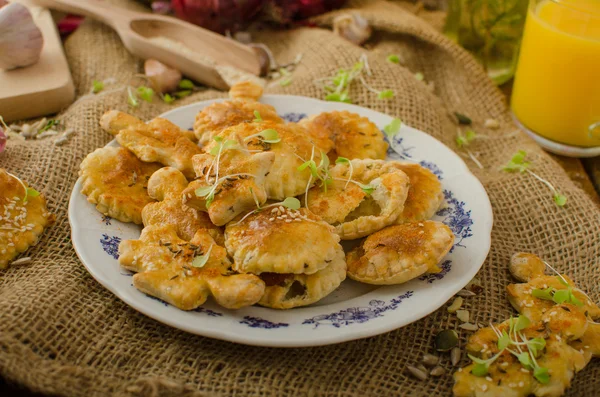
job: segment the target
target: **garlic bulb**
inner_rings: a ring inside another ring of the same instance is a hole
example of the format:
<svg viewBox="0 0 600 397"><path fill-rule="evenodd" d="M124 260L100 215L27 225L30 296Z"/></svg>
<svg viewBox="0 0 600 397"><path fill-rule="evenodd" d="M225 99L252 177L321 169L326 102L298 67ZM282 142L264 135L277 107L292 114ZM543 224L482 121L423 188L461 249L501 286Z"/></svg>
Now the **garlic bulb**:
<svg viewBox="0 0 600 397"><path fill-rule="evenodd" d="M336 17L333 21L333 29L334 33L357 45L361 45L370 38L372 31L367 20L358 14L344 14Z"/></svg>
<svg viewBox="0 0 600 397"><path fill-rule="evenodd" d="M162 93L172 92L176 90L182 78L181 72L175 69L171 68L156 60L152 59L145 60L144 68L145 74L149 79L155 91Z"/></svg>
<svg viewBox="0 0 600 397"><path fill-rule="evenodd" d="M39 59L43 45L43 38L42 33L39 28L35 25L32 15L24 5L14 2L0 8L0 68L8 70L20 67L28 66L36 63Z"/></svg>

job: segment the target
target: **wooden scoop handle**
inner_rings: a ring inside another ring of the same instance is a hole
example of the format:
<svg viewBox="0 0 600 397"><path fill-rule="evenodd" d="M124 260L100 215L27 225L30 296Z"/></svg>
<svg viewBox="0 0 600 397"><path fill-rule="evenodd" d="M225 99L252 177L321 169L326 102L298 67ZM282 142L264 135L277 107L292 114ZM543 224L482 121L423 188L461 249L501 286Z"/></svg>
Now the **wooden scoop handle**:
<svg viewBox="0 0 600 397"><path fill-rule="evenodd" d="M112 27L117 29L120 24L126 23L132 19L137 15L143 15L143 14L130 11L121 7L117 7L101 0L35 0L36 4L43 7L58 10L64 12L91 17Z"/></svg>

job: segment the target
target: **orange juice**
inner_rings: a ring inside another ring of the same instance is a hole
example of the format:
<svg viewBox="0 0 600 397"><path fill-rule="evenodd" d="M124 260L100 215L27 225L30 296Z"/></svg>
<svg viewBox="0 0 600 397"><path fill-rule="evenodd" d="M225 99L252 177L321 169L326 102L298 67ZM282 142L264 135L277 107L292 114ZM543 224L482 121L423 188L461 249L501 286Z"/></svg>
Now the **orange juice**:
<svg viewBox="0 0 600 397"><path fill-rule="evenodd" d="M587 147L600 146L600 0L531 0L525 27L513 89L511 106L514 114L523 125L532 131L548 139L569 145Z"/></svg>

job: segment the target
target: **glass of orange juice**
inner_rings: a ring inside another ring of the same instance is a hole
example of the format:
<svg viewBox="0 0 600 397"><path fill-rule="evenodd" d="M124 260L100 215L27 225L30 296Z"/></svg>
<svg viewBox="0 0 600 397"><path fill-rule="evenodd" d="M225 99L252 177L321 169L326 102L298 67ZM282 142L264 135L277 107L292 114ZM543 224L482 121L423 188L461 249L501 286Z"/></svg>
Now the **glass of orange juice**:
<svg viewBox="0 0 600 397"><path fill-rule="evenodd" d="M511 107L517 122L543 147L555 153L577 157L586 157L600 155L600 0L530 0L513 88Z"/></svg>

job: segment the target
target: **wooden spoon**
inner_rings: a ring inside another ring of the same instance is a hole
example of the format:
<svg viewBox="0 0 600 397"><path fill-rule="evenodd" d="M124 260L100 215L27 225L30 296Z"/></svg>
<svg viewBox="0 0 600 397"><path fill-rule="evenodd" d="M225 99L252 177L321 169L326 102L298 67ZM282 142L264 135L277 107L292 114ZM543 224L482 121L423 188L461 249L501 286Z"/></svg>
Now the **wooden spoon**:
<svg viewBox="0 0 600 397"><path fill-rule="evenodd" d="M179 70L184 74L199 82L220 89L229 89L228 85L215 69L216 65L231 66L254 75L260 75L260 65L257 54L249 47L230 39L182 20L167 16L135 12L98 0L36 0L35 3L48 8L91 17L111 26L119 35L125 46L131 53L144 59L152 58ZM161 42L157 44L156 38L161 38Z"/></svg>

